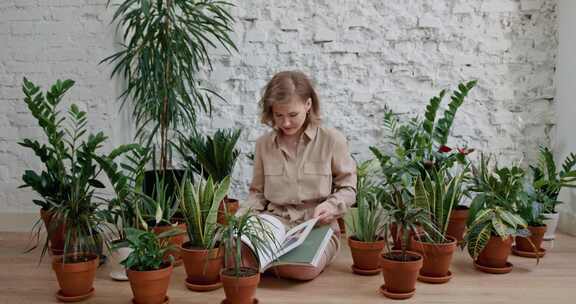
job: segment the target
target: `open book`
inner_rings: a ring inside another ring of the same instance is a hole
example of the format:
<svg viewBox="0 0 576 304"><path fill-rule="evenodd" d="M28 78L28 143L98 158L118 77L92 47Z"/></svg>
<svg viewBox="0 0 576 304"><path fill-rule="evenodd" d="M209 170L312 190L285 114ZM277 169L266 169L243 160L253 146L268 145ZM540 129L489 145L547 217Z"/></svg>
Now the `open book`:
<svg viewBox="0 0 576 304"><path fill-rule="evenodd" d="M265 272L268 268L281 265L305 265L318 266L319 261L322 253L328 244L334 231L328 225L314 228L318 218L311 219L288 230L282 222L273 216L265 214L259 214L260 221L268 233L273 236L275 240L271 242L269 248L274 249L274 254L259 251L260 272ZM254 251L254 247L246 237L241 240Z"/></svg>

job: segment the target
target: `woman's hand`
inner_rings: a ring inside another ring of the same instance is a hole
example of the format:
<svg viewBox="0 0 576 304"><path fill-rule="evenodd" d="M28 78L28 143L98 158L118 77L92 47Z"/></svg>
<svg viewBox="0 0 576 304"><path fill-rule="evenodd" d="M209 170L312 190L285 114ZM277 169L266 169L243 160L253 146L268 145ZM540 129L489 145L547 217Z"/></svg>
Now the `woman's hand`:
<svg viewBox="0 0 576 304"><path fill-rule="evenodd" d="M336 211L334 206L327 202L324 202L315 207L314 211L313 218L319 218L318 223L324 225L329 224L335 220L336 220Z"/></svg>

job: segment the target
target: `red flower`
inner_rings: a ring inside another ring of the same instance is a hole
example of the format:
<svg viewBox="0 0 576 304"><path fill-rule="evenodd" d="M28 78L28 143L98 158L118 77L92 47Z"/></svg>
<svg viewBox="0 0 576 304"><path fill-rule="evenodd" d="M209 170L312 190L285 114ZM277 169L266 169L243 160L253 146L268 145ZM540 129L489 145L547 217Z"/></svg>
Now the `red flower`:
<svg viewBox="0 0 576 304"><path fill-rule="evenodd" d="M447 153L453 150L451 149L453 148L451 148L447 146L444 145L440 146L438 151L442 153Z"/></svg>
<svg viewBox="0 0 576 304"><path fill-rule="evenodd" d="M458 152L463 155L467 155L475 151L473 150L475 149L470 148L472 149L464 148L457 148Z"/></svg>

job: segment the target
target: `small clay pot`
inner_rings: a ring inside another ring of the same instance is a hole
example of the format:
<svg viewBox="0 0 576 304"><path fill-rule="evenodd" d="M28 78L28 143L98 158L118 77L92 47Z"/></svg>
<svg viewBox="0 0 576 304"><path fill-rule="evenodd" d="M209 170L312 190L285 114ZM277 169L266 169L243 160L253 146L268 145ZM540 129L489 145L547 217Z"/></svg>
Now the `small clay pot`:
<svg viewBox="0 0 576 304"><path fill-rule="evenodd" d="M516 237L516 245L515 243L516 248L515 249L522 252L537 252L541 249L541 245L545 234L547 229L546 225L541 226L529 226L528 228L531 234L528 238L520 237Z"/></svg>
<svg viewBox="0 0 576 304"><path fill-rule="evenodd" d="M438 244L422 242L414 238L412 240L412 250L413 250L419 253L423 256L423 266L419 273L420 275L419 280L432 283L445 283L452 277L449 269L456 246L456 240L452 237L448 237L448 243L440 243ZM446 281L438 280L434 279L446 278ZM427 278L433 278L433 279L427 280Z"/></svg>
<svg viewBox="0 0 576 304"><path fill-rule="evenodd" d="M42 209L40 211L41 218L43 221L46 229L50 244L50 249L53 255L61 255L64 253L65 239L65 225L53 222L53 212Z"/></svg>
<svg viewBox="0 0 576 304"><path fill-rule="evenodd" d="M165 267L158 270L144 271L138 271L128 268L127 273L134 296L133 302L137 304L161 304L165 302L173 268L172 264L166 264Z"/></svg>
<svg viewBox="0 0 576 304"><path fill-rule="evenodd" d="M242 275L238 277L234 276L232 271L223 270L221 274L221 278L224 290L226 296L225 303L234 304L251 304L255 302L255 293L260 280L260 274L257 269L247 268L242 268Z"/></svg>
<svg viewBox="0 0 576 304"><path fill-rule="evenodd" d="M221 287L220 273L223 267L223 262L224 252L222 248L215 248L210 250L198 248L191 248L189 241L181 246L181 255L187 276L186 284L189 289L197 291L206 291L216 289Z"/></svg>
<svg viewBox="0 0 576 304"><path fill-rule="evenodd" d="M491 237L487 244L478 257L477 264L488 267L493 268L503 268L508 267L507 261L510 254L513 240L511 236L504 240L497 236L491 236Z"/></svg>
<svg viewBox="0 0 576 304"><path fill-rule="evenodd" d="M227 225L226 218L226 212L230 215L232 215L236 214L236 213L239 208L239 202L237 199L227 198L227 197L221 201L219 207L218 213L217 222L223 225ZM224 211L224 207L226 207L226 211L225 213Z"/></svg>
<svg viewBox="0 0 576 304"><path fill-rule="evenodd" d="M99 263L99 257L95 254L90 254L79 253L75 254L66 254L66 263L64 263L64 256L55 257L52 262L52 267L56 274L59 285L61 289L58 293L61 296L70 298L81 297L93 292L93 284L97 267Z"/></svg>
<svg viewBox="0 0 576 304"><path fill-rule="evenodd" d="M464 233L466 229L466 223L468 219L469 212L469 208L466 206L458 206L452 210L449 220L448 226L447 228L446 235L451 236L455 238L458 244L462 243Z"/></svg>
<svg viewBox="0 0 576 304"><path fill-rule="evenodd" d="M382 272L384 279L385 292L382 294L393 299L395 294L406 296L411 296L415 290L415 286L419 271L422 267L423 263L423 258L419 253L408 251L406 252L408 259L405 261L390 258L401 254L401 251L392 251L385 254L381 254L381 258Z"/></svg>
<svg viewBox="0 0 576 304"><path fill-rule="evenodd" d="M348 238L348 242L351 252L354 264L352 268L355 273L360 274L366 275L371 274L377 274L381 271L380 259L380 255L385 246L385 241L381 239L375 242L362 242L355 239L356 238L352 236Z"/></svg>
<svg viewBox="0 0 576 304"><path fill-rule="evenodd" d="M187 227L186 223L178 223L174 226L169 225L163 226L157 226L153 228L153 232L157 235L169 230L175 228L179 229L182 233L168 238L168 242L173 245L174 245L175 249L167 251L164 259L167 261L169 260L169 256L172 256L174 260L174 266L179 266L182 262L180 254L180 248L185 241L186 235Z"/></svg>

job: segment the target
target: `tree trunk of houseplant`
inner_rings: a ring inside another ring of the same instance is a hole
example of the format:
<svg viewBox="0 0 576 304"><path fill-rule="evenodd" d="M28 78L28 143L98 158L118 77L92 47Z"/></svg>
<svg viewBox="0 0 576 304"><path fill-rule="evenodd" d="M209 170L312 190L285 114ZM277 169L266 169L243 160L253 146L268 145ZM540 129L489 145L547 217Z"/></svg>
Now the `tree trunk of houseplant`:
<svg viewBox="0 0 576 304"><path fill-rule="evenodd" d="M466 223L468 218L469 210L468 206L458 206L452 210L449 220L449 223L447 228L446 235L451 236L455 238L459 245L463 240L463 236L466 228Z"/></svg>
<svg viewBox="0 0 576 304"><path fill-rule="evenodd" d="M547 227L548 228L543 238L543 240L554 240L555 238L555 233L558 225L559 217L559 213L547 213L543 214L546 218L546 220L544 220L544 223Z"/></svg>
<svg viewBox="0 0 576 304"><path fill-rule="evenodd" d="M69 254L65 256L60 256L53 259L52 266L56 274L60 288L61 288L57 294L57 298L62 301L71 302L81 301L93 295L94 290L93 285L96 269L99 263L99 257L94 254ZM66 263L64 263L64 257L66 257Z"/></svg>
<svg viewBox="0 0 576 304"><path fill-rule="evenodd" d="M541 246L547 228L546 224L542 226L529 226L528 228L531 234L529 238L520 237L516 237L516 243L513 249L513 253L520 256L527 257L535 258L544 256L546 251Z"/></svg>
<svg viewBox="0 0 576 304"><path fill-rule="evenodd" d="M241 267L241 273L239 277L235 276L233 269L223 270L221 276L223 286L226 297L223 303L230 304L253 304L255 301L255 293L260 280L260 274L257 269Z"/></svg>
<svg viewBox="0 0 576 304"><path fill-rule="evenodd" d="M354 237L352 236L348 238L348 242L351 252L353 260L352 269L354 273L362 275L377 275L381 270L380 259L380 255L385 246L385 240L381 239L375 242L363 242L359 241Z"/></svg>
<svg viewBox="0 0 576 304"><path fill-rule="evenodd" d="M40 214L45 226L47 232L47 236L49 239L50 244L50 248L52 255L62 255L64 251L65 239L65 228L63 224L56 225L52 220L53 213L44 209L40 209Z"/></svg>
<svg viewBox="0 0 576 304"><path fill-rule="evenodd" d="M504 240L497 236L491 236L491 237L484 249L481 252L474 264L478 269L484 272L498 274L511 272L513 265L507 261L510 254L513 240L511 236Z"/></svg>
<svg viewBox="0 0 576 304"><path fill-rule="evenodd" d="M127 273L134 296L133 303L138 304L157 304L168 303L167 291L170 283L170 277L173 271L173 267L171 264L167 264L167 266L158 270L146 271L139 271L128 269Z"/></svg>
<svg viewBox="0 0 576 304"><path fill-rule="evenodd" d="M452 274L449 269L456 246L456 239L452 237L448 237L449 242L439 244L422 242L414 238L411 239L412 245L412 250L413 250L423 255L423 266L420 270L418 280L429 283L446 283L451 279Z"/></svg>
<svg viewBox="0 0 576 304"><path fill-rule="evenodd" d="M385 296L394 299L406 299L412 297L415 292L415 286L419 270L420 270L423 264L423 260L421 255L415 252L406 251L407 260L401 260L402 252L395 250L380 256L382 268L382 272L385 284L380 287L380 292Z"/></svg>
<svg viewBox="0 0 576 304"><path fill-rule="evenodd" d="M180 249L182 245L185 241L186 236L185 232L187 229L187 225L184 223L177 223L177 225L175 226L168 225L164 226L157 226L153 228L153 232L157 235L169 230L176 228L181 229L182 233L168 238L168 242L176 247L176 248L167 252L165 258L167 261L169 256L172 256L174 260L173 262L173 266L180 266L182 263L182 259L180 255Z"/></svg>
<svg viewBox="0 0 576 304"><path fill-rule="evenodd" d="M190 290L199 291L210 291L221 287L220 273L223 267L224 261L224 251L220 247L209 250L198 248L191 248L190 243L188 242L181 246L181 255L187 276L186 281L186 285Z"/></svg>

